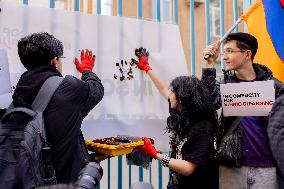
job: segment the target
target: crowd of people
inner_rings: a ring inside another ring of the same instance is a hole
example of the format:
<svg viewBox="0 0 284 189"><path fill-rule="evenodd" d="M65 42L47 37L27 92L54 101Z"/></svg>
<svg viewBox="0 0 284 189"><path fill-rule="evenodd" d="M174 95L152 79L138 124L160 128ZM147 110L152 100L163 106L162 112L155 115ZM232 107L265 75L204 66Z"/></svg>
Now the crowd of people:
<svg viewBox="0 0 284 189"><path fill-rule="evenodd" d="M201 79L194 76L181 76L174 78L168 87L155 73L148 60L149 52L143 47L134 50L138 60L133 60L139 69L145 72L163 97L169 104L169 115L167 119L167 131L170 135L169 142L171 150L170 156L162 154L155 148L147 137L143 138L145 145L136 149L160 162L171 170L167 189L183 189L188 188L209 189L276 189L281 187L279 180L284 177L284 156L282 152L284 116L284 109L283 97L284 91L283 84L273 76L271 71L265 66L253 62L258 48L257 38L247 33L238 32L229 34L224 41L224 49L221 49L221 42L217 41L204 49L203 54L205 58ZM99 161L94 156L90 156L85 146L81 126L83 120L87 115L102 99L104 95L104 88L101 81L94 72L95 57L90 50L82 50L80 59L76 58L74 62L77 69L82 75L81 79L67 75L57 89L43 114L45 122L47 139L50 143L52 162L55 172L57 183L66 184L75 183L81 170L91 161ZM12 103L13 107L23 107L30 108L38 92L43 84L49 77L56 76L63 77L61 73L63 50L63 44L53 36L47 33L35 33L18 40L18 53L23 66L28 70L21 75L15 90ZM275 102L269 116L224 116L223 111L218 115L216 111L222 107L220 84L249 82L273 80L275 91ZM220 54L227 67L220 82L216 78L216 70L214 66ZM25 121L26 117L19 115L14 120L21 122ZM6 110L2 108L0 112L1 117L5 114ZM0 183L3 184L3 175L0 174ZM226 156L226 152L232 155Z"/></svg>

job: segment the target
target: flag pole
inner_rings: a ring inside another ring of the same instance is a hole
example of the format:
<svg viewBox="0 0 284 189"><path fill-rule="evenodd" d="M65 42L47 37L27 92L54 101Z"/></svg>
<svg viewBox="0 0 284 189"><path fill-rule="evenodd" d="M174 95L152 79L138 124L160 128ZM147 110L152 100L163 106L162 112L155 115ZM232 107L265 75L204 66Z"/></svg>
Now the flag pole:
<svg viewBox="0 0 284 189"><path fill-rule="evenodd" d="M229 29L223 36L220 40L221 44L225 39L238 25L242 20L243 19L239 18L238 19L230 29L229 27Z"/></svg>
<svg viewBox="0 0 284 189"><path fill-rule="evenodd" d="M230 29L229 27L229 30L224 34L220 40L220 43L222 43L225 39L238 25L242 20L241 17L239 18L238 19L233 25L233 27L232 25ZM204 56L205 61L206 60L211 56L208 54Z"/></svg>
<svg viewBox="0 0 284 189"><path fill-rule="evenodd" d="M242 14L234 24L224 35L220 40L221 44L223 42L225 38L229 35L240 22L247 19L254 10L258 8L261 4L262 3L261 0L255 0L255 1L248 9L244 14Z"/></svg>

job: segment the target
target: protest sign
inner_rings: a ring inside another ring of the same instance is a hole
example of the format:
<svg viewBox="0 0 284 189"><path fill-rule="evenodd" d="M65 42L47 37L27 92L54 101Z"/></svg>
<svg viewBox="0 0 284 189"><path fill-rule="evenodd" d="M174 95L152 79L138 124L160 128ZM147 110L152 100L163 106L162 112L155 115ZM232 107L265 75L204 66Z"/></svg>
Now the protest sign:
<svg viewBox="0 0 284 189"><path fill-rule="evenodd" d="M275 95L274 82L272 79L267 81L258 81L250 82L232 83L222 84L220 85L222 104L223 112L224 116L267 116L271 110L273 104L275 100Z"/></svg>

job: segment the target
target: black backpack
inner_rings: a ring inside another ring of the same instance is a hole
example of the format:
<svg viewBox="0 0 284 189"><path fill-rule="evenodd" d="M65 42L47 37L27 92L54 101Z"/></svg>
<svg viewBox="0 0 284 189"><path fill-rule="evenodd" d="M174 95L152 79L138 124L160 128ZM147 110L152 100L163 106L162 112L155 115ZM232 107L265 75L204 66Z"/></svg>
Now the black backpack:
<svg viewBox="0 0 284 189"><path fill-rule="evenodd" d="M1 120L0 125L0 188L11 189L28 189L46 185L56 184L55 172L51 160L51 148L46 138L43 114L43 112L48 104L58 86L59 86L63 79L62 77L54 76L47 79L42 86L35 99L32 105L32 110L24 107L19 107L15 108L11 105ZM23 116L29 118L26 123L14 121L8 121L15 117Z"/></svg>

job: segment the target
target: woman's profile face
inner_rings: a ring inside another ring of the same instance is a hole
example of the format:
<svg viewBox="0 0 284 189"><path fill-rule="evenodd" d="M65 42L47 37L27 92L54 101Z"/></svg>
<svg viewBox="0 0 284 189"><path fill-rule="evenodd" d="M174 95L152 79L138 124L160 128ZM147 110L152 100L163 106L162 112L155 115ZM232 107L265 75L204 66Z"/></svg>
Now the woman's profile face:
<svg viewBox="0 0 284 189"><path fill-rule="evenodd" d="M171 108L174 109L178 109L178 111L181 105L177 99L176 100L176 96L174 92L170 89L170 92L168 97L170 101L171 105Z"/></svg>

